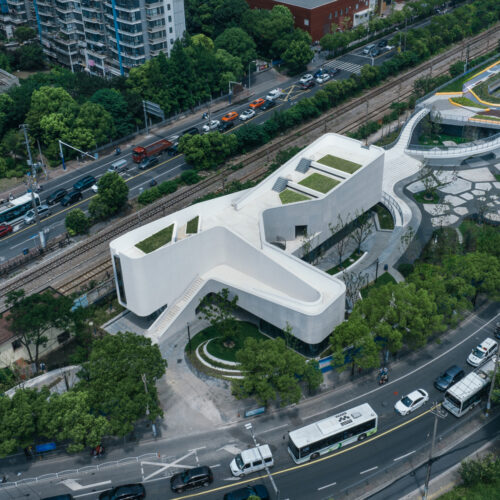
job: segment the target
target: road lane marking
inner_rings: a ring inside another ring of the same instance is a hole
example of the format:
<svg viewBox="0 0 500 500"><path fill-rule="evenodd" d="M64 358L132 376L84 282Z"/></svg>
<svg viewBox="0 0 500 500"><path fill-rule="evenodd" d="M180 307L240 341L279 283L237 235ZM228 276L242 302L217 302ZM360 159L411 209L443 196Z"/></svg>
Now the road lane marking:
<svg viewBox="0 0 500 500"><path fill-rule="evenodd" d="M63 484L73 491L78 491L84 489L93 488L106 485L111 484L111 480L103 481L104 482L95 483L87 485L82 485L75 480L73 479L68 479L61 482Z"/></svg>
<svg viewBox="0 0 500 500"><path fill-rule="evenodd" d="M360 472L360 475L363 475L364 474L372 471L378 469L378 466L374 466L376 467L373 467L364 471Z"/></svg>
<svg viewBox="0 0 500 500"><path fill-rule="evenodd" d="M417 451L415 450L412 451L402 456L398 457L394 459L393 460L393 461L397 461L407 457L411 455Z"/></svg>
<svg viewBox="0 0 500 500"><path fill-rule="evenodd" d="M335 486L337 483L335 482L330 484L317 488L318 491L331 487Z"/></svg>

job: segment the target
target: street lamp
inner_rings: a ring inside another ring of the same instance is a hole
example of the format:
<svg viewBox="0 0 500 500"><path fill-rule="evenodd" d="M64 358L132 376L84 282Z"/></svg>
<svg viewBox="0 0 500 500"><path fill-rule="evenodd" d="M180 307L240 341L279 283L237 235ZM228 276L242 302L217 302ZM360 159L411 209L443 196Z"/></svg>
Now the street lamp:
<svg viewBox="0 0 500 500"><path fill-rule="evenodd" d="M265 462L260 450L259 445L256 440L256 438L254 432L252 423L248 422L250 423L245 424L245 429L249 430L251 434L254 444L257 449L261 459L263 464L265 464ZM280 498L280 493L267 465L266 464L265 469L268 477L272 485L276 495L277 500L281 499Z"/></svg>

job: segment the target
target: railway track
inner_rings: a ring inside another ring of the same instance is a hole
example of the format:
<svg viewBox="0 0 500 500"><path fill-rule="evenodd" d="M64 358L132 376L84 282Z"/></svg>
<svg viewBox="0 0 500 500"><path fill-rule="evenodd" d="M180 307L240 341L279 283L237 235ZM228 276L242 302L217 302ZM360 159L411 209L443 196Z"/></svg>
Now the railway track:
<svg viewBox="0 0 500 500"><path fill-rule="evenodd" d="M75 245L63 253L43 261L35 267L27 270L10 279L5 281L0 291L0 299L3 304L3 298L9 291L22 288L29 294L51 286L66 294L76 291L84 284L111 270L108 245L111 240L126 232L183 207L194 199L219 187L224 179L235 172L229 165L210 175L194 186L183 188L177 193L122 218L94 236ZM250 168L250 172L238 179L243 181L259 179L267 170L267 166L262 166L263 158L269 157L283 148L291 145L290 135L302 138L323 128L339 133L344 133L355 130L366 121L379 118L388 110L395 96L372 109L364 110L353 117L340 120L368 103L374 102L375 98L398 88L398 98L403 100L413 93L413 80L430 70L435 75L445 73L451 63L458 59L458 55L463 54L464 46L458 45L413 69L330 110L318 118L296 128L291 133L277 139L247 155L241 160L236 160L232 164L243 164L243 169ZM466 41L472 58L490 51L489 40L493 37L493 44L497 43L500 33L500 23ZM261 163L252 168L255 163ZM79 277L74 277L78 271Z"/></svg>

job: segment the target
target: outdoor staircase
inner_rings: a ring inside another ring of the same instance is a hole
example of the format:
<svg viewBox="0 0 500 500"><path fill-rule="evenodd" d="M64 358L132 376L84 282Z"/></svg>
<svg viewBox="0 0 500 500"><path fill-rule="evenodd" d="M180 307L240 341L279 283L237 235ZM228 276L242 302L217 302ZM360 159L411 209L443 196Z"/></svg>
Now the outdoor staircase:
<svg viewBox="0 0 500 500"><path fill-rule="evenodd" d="M306 173L309 168L311 164L311 160L305 158L301 158L295 170L298 172L302 173Z"/></svg>
<svg viewBox="0 0 500 500"><path fill-rule="evenodd" d="M288 179L282 177L278 177L278 178L275 182L274 186L273 186L272 190L277 192L280 193L284 190L285 190L288 184Z"/></svg>
<svg viewBox="0 0 500 500"><path fill-rule="evenodd" d="M191 300L202 287L205 282L201 277L197 276L191 283L184 293L174 304L167 308L151 326L148 330L146 336L150 337L153 343L157 343L161 336L168 328Z"/></svg>

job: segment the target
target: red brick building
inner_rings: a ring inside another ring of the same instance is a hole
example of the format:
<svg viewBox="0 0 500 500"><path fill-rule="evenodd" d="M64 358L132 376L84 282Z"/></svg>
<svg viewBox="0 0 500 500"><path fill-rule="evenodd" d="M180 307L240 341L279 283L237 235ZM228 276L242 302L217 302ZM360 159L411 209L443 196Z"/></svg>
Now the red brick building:
<svg viewBox="0 0 500 500"><path fill-rule="evenodd" d="M334 22L337 26L342 26L342 22L344 18L349 18L349 22L348 27L356 26L368 20L368 12L371 6L373 12L375 5L375 0L246 0L251 8L267 9L271 9L276 5L284 5L290 10L295 20L295 26L309 32L313 41L319 41L323 36L331 31L331 26Z"/></svg>

